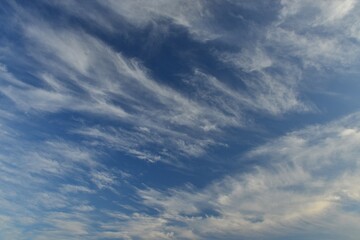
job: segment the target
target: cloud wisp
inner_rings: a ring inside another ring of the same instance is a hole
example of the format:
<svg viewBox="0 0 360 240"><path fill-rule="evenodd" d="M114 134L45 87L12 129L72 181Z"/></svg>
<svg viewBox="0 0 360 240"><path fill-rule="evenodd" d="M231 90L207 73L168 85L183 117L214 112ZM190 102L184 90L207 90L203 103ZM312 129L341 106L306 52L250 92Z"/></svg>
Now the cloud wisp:
<svg viewBox="0 0 360 240"><path fill-rule="evenodd" d="M254 21L254 38L251 42L242 41L235 43L229 40L239 37L237 31L225 31L221 24L210 26L219 13L215 11L215 5L202 1L188 5L181 1L162 4L158 1L106 1L84 4L84 8L89 8L88 14L82 11L73 11L80 8L80 3L70 1L66 3L45 4L59 10L64 11L71 16L89 19L101 26L110 22L124 21L141 31L152 23L159 25L162 20L171 27L175 24L187 30L193 38L203 44L213 41L228 45L237 50L231 53L214 47L210 52L213 58L232 72L234 80L218 77L198 66L192 67L190 73L173 73L182 75L181 83L193 93L189 95L184 89L177 89L154 76L153 72L140 59L129 56L116 48L114 44L81 26L71 27L64 22L54 22L34 15L41 13L14 3L10 4L15 12L14 23L16 31L26 39L22 44L23 54L29 63L16 63L28 69L33 79L29 82L18 74L12 73L6 65L1 66L2 82L1 94L14 102L19 110L33 113L74 113L82 116L89 114L94 117L111 119L116 124L85 126L88 131L87 136L98 137L103 136L120 124L117 135L134 134L130 139L138 139L139 143L123 143L118 140L118 149L136 157L154 162L160 160L171 163L169 156L178 150L185 158L202 156L215 143L228 144L222 140L231 128L242 129L252 127L258 114L268 117L280 117L287 113L316 111L316 106L302 94L302 87L309 85L304 79L304 66L315 66L319 68L328 68L334 65L347 67L346 59L356 59L356 45L339 44L348 40L353 28L338 29L336 22L341 21L347 23L356 11L356 5L351 1L338 7L335 2L330 7L333 11L323 11L322 3L313 8L321 10L321 17L313 19L313 23L307 25L306 31L298 23L302 9L307 4L282 2L278 19L264 27ZM93 4L101 5L104 12L113 12L108 19L98 11L95 15ZM311 31L321 25L329 32L330 37ZM128 30L106 30L105 25L103 30L122 36ZM157 154L148 152L153 145L162 145ZM347 31L345 37L341 38L334 34L340 31ZM164 141L160 144L160 139L172 139L176 134L177 140ZM288 60L296 57L303 65ZM250 6L239 4L235 6L246 9ZM255 4L252 10L260 11ZM210 35L217 36L212 41ZM145 135L144 129L150 130ZM336 9L343 12L334 13ZM334 46L345 46L340 49ZM89 134L98 131L97 135Z"/></svg>
<svg viewBox="0 0 360 240"><path fill-rule="evenodd" d="M128 224L111 226L113 231L125 232L125 228L134 230L128 233L127 237L143 236L145 231L154 232L153 239L162 234L164 239L171 239L172 234L181 239L235 239L242 237L253 239L283 239L293 236L319 235L331 239L345 238L350 239L355 239L358 233L357 224L360 218L356 213L359 203L359 190L356 184L359 175L358 146L360 138L359 129L359 114L354 114L325 126L313 126L300 131L290 133L283 137L255 149L246 155L250 158L256 158L267 162L263 166L259 165L246 174L235 174L213 183L201 190L191 187L172 189L164 192L153 189L145 189L138 192L142 198L145 205L157 211L156 215L135 216L129 220L124 221ZM156 219L149 231L148 221L152 218ZM139 225L147 229L134 228Z"/></svg>

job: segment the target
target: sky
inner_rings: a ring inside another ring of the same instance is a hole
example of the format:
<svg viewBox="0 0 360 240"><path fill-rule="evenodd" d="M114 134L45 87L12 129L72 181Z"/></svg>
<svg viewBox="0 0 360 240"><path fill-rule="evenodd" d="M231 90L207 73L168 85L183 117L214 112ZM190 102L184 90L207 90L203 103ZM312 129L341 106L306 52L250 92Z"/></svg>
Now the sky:
<svg viewBox="0 0 360 240"><path fill-rule="evenodd" d="M2 0L0 7L0 239L29 240L67 240L78 239L101 240L181 239L216 240L228 239L273 240L357 240L360 232L360 2L355 0L92 0L85 1L65 0Z"/></svg>

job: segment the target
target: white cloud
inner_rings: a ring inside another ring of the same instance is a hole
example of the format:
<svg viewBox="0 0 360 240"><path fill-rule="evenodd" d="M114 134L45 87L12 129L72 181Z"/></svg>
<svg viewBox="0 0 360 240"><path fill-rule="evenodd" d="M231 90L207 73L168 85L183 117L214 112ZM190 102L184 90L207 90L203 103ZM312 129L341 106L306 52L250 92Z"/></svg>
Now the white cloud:
<svg viewBox="0 0 360 240"><path fill-rule="evenodd" d="M100 237L120 239L131 239L135 238L146 239L174 239L174 232L164 229L164 225L167 223L166 219L163 219L155 217L147 216L136 213L130 216L123 218L124 216L119 217L120 222L115 221L107 223L103 223L102 227L104 231L100 233Z"/></svg>
<svg viewBox="0 0 360 240"><path fill-rule="evenodd" d="M227 62L234 65L244 71L247 72L259 71L267 68L272 66L273 65L273 61L267 53L262 49L258 47L253 48L255 49L248 48L244 49L239 52L235 54L225 53L219 53L221 59L222 57L222 61Z"/></svg>
<svg viewBox="0 0 360 240"><path fill-rule="evenodd" d="M74 130L73 132L95 140L91 142L92 145L119 150L138 158L152 162L162 161L171 164L178 164L175 156L192 157L198 157L204 154L209 147L212 146L217 145L213 140L199 137L183 133L168 129L156 128L149 125L146 131L141 130L144 128L134 128L130 130L126 130L119 128L101 128L97 126Z"/></svg>
<svg viewBox="0 0 360 240"><path fill-rule="evenodd" d="M86 33L61 28L54 30L47 25L33 20L31 25L24 25L24 31L30 42L29 53L44 70L42 73L33 73L39 77L39 85L35 86L24 83L19 87L17 82L23 83L21 79L16 79L16 83L12 82L1 89L2 93L14 102L20 110L24 110L34 114L38 112L45 112L54 113L67 111L85 114L91 114L109 118L137 127L145 127L151 130L155 135L159 134L168 137L175 135L182 137L172 145L185 155L198 156L204 153L204 149L213 141L212 137L201 137L202 133L214 130L221 130L230 126L242 126L243 117L240 111L221 104L221 96L219 103L215 106L211 106L206 102L184 96L182 92L173 89L151 78L149 71L138 60L129 58L114 50L109 46ZM130 150L140 158L155 160L159 158L136 148ZM127 132L130 138L138 138L136 134L131 137L131 131ZM230 114L223 110L223 106L231 111ZM75 57L71 56L75 53L80 53ZM123 110L125 105L128 110Z"/></svg>
<svg viewBox="0 0 360 240"><path fill-rule="evenodd" d="M206 1L198 0L194 1L184 0L177 0L169 2L165 0L150 1L142 0L130 1L132 0L118 1L109 0L107 1L99 1L100 3L114 11L131 23L139 26L149 24L159 20L165 19L170 20L174 23L186 28L195 37L202 40L208 40L213 39L219 36L219 33L214 32L214 27L209 22L213 15L207 5L209 5Z"/></svg>
<svg viewBox="0 0 360 240"><path fill-rule="evenodd" d="M286 51L288 55L298 57L307 66L326 69L331 68L352 70L357 64L359 60L358 56L359 48L358 42L352 40L357 34L359 6L356 1L351 0L343 1L331 0L333 1L282 1L282 7L279 14L280 16L279 20L274 24L274 28L268 29L267 39L270 45L278 46L281 52Z"/></svg>
<svg viewBox="0 0 360 240"><path fill-rule="evenodd" d="M75 206L73 209L77 211L84 212L88 212L93 211L96 209L92 206L88 205L82 205L78 206Z"/></svg>
<svg viewBox="0 0 360 240"><path fill-rule="evenodd" d="M5 65L0 65L1 93L15 103L19 110L25 110L33 116L43 112L48 113L68 112L83 117L89 115L108 119L106 124L75 126L76 132L88 145L48 138L44 141L27 141L6 126L6 120L13 119L15 114L0 109L0 141L3 152L0 157L0 209L13 213L0 215L2 238L18 239L25 235L14 222L49 224L39 232L32 232L34 239L75 239L81 237L93 237L155 239L262 238L267 237L277 239L293 234L329 232L328 238L343 239L358 235L359 216L347 209L359 203L360 191L356 184L359 180L359 116L354 115L329 125L313 127L293 133L253 150L247 157L264 161L253 171L226 177L200 189L189 187L166 190L147 189L137 191L141 201L138 211L149 210L154 214L139 213L112 215L106 221L102 221L102 213L88 201L84 202L79 194L98 193L103 202L108 200L102 193L109 189L115 194L125 173L104 167L95 151L104 151L100 147L112 148L151 162L161 161L180 166L176 157L191 159L205 155L210 147L224 144L218 142L231 127L240 128L251 124L244 112L264 113L277 116L293 111L307 111L312 108L303 102L301 85L303 70L315 66L321 72L324 68L354 66L358 63L358 43L349 41L349 36L359 40L356 1L310 2L282 1L280 19L268 25L265 30L255 24L257 41L236 53L216 52L217 56L244 84L244 89L236 89L201 69L197 69L186 77L195 94L189 96L162 83L138 60L119 52L106 43L83 31L66 27L47 25L35 17L29 21L20 21L29 42L25 47L26 56L30 56L32 67L41 68L41 72L31 72L36 84L31 84L9 72ZM153 1L108 1L110 8L136 26L143 26L164 18L187 29L196 40L213 39L220 32L210 26L213 13L205 2L177 1L173 2ZM110 21L97 13L87 18L105 25ZM239 34L225 31L219 41L237 38ZM65 7L76 16L77 3L70 1ZM308 18L303 16L304 10L311 8L316 14ZM84 183L92 183L98 188L94 191ZM300 60L301 65L288 60L294 58ZM108 30L116 32L116 28L109 26ZM71 184L63 183L71 178ZM314 31L321 29L324 34ZM133 205L128 212L136 209Z"/></svg>
<svg viewBox="0 0 360 240"><path fill-rule="evenodd" d="M99 161L99 155L81 145L71 142L53 138L49 136L45 139L28 141L19 131L11 128L8 122L4 122L8 132L12 133L0 137L1 148L0 165L0 213L1 230L0 237L8 239L20 239L24 238L37 239L77 239L79 236L96 239L95 230L89 226L98 220L99 213L97 208L84 199L83 195L88 194L99 193L87 186L94 179L103 187L117 184L115 177L130 178L129 174L116 169L110 170ZM25 227L31 231L24 231Z"/></svg>
<svg viewBox="0 0 360 240"><path fill-rule="evenodd" d="M309 111L313 109L301 101L296 90L301 75L296 67L288 66L287 68L283 66L283 74L270 73L265 70L258 70L241 80L245 85L245 89L235 89L216 78L208 75L199 71L196 72L196 76L191 80L193 85L198 83L202 85L202 89L198 94L200 99L211 103L218 106L235 119L244 117L242 113L246 110L259 113L265 113L274 116L278 116L292 111L297 112ZM248 127L252 123L244 121L244 127ZM286 74L286 78L282 75Z"/></svg>
<svg viewBox="0 0 360 240"><path fill-rule="evenodd" d="M281 0L282 8L280 15L281 19L285 19L304 14L309 16L305 19L302 20L313 26L331 24L342 19L350 13L354 8L357 3L353 0L344 0L346 1L337 0L325 1L327 0L313 1L307 1L309 0L301 1L295 1Z"/></svg>
<svg viewBox="0 0 360 240"><path fill-rule="evenodd" d="M295 234L301 235L302 231L312 234L322 234L329 233L328 238L334 239L351 235L355 236L359 233L356 227L359 217L352 214L350 210L346 210L349 204L359 204L359 190L356 186L360 169L358 158L359 153L358 146L360 142L360 114L354 114L343 119L324 126L313 126L300 131L294 132L253 150L247 156L251 158L261 159L265 162L251 172L234 175L215 182L200 191L194 188L176 189L162 192L151 189L147 189L139 191L145 205L158 210L157 217L166 221L159 230L157 225L152 226L154 231L168 231L175 227L175 237L188 239L181 235L182 231L191 227L192 231L198 238L205 239L209 237L215 238L242 237L262 239L265 234L269 239L277 239ZM347 221L339 226L339 221Z"/></svg>
<svg viewBox="0 0 360 240"><path fill-rule="evenodd" d="M126 56L92 35L82 30L58 26L53 27L29 14L23 18L30 20L22 22L25 36L28 38L27 51L42 72L32 74L38 78L38 86L26 84L21 80L11 77L3 65L1 70L7 77L7 85L0 91L16 103L18 108L34 114L41 112L55 113L69 111L80 115L89 114L100 117L113 119L117 123L128 124L135 129L140 128L147 128L152 134L121 130L118 135L131 139L130 143L119 141L118 149L140 158L155 162L160 160L170 162L169 154L177 150L184 156L193 156L198 157L204 155L209 146L213 145L229 127L243 128L252 124L253 119L250 114L266 114L270 116L280 116L290 112L304 112L316 109L302 94L303 68L287 60L296 55L306 66L315 66L319 68L337 63L350 64L356 55L354 45L338 48L343 41L337 38L325 38L317 34L307 35L301 34L296 25L291 32L280 20L268 25L268 30L255 25L255 41L235 53L223 52L216 52L217 57L229 67L244 87L237 89L227 84L229 79L219 79L200 69L195 69L193 74L185 76L195 94L186 96L183 92L170 87L153 78L151 72L139 60ZM198 27L209 23L214 16L210 4L200 1L193 5L179 1L161 4L155 1L131 1L117 2L109 1L98 4L110 4L113 10L135 24L144 24L158 18L165 17L196 32ZM161 145L160 138L169 139L176 135L178 139L170 143L155 154L147 150L150 145ZM238 33L236 31L223 33L230 39L236 38ZM338 19L343 20L353 11L346 11ZM281 12L290 7L290 3L283 3ZM78 4L70 1L65 7L74 6L78 9ZM104 126L102 132L109 132L110 126ZM215 29L205 28L206 31L216 33ZM290 14L283 13L283 18L290 18ZM230 44L238 49L237 42ZM200 17L196 13L204 13ZM140 13L144 13L139 20ZM58 7L63 4L54 4Z"/></svg>
<svg viewBox="0 0 360 240"><path fill-rule="evenodd" d="M66 184L61 187L60 191L66 193L95 193L95 191L85 186L78 185L74 185Z"/></svg>
<svg viewBox="0 0 360 240"><path fill-rule="evenodd" d="M91 174L91 179L99 189L108 188L115 184L116 182L116 176L109 172L101 171L96 171Z"/></svg>
<svg viewBox="0 0 360 240"><path fill-rule="evenodd" d="M86 230L87 225L81 222L75 221L64 220L56 219L57 220L52 220L53 224L59 229L62 230L70 235L85 235L88 233L87 228Z"/></svg>

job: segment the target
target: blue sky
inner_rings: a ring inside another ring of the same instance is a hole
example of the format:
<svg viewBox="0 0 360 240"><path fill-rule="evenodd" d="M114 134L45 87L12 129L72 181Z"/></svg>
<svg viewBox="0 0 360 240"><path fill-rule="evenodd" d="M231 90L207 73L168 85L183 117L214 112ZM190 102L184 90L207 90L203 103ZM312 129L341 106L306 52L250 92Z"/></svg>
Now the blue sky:
<svg viewBox="0 0 360 240"><path fill-rule="evenodd" d="M99 239L262 239L358 239L360 226L360 93L359 73L360 55L360 3L355 0L283 0L279 1L191 0L153 0L27 1L5 0L0 3L0 170L0 239L42 240Z"/></svg>

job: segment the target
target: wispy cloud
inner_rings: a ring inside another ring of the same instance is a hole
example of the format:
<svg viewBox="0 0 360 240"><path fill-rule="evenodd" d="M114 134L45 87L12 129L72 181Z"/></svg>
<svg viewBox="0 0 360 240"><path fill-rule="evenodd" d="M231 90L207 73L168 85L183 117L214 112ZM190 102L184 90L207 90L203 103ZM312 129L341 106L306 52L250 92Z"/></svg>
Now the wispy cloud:
<svg viewBox="0 0 360 240"><path fill-rule="evenodd" d="M253 124L253 114L264 114L277 117L290 112L307 112L316 109L310 101L302 95L303 77L303 68L288 59L295 56L308 65L320 64L326 68L329 61L342 62L346 61L348 52L353 48L334 50L341 39L327 39L320 34L304 35L295 26L291 32L287 27L285 20L301 10L288 10L290 4L283 2L280 11L281 19L270 24L266 30L260 25L254 25L255 39L254 43L246 43L247 47L234 52L214 49L214 59L225 65L233 75L237 88L233 87L229 80L215 76L209 72L198 67L192 67L192 72L183 77L182 81L194 94L190 95L179 89L175 89L154 76L142 61L119 51L110 43L85 29L68 27L65 23L52 24L34 16L33 12L15 4L15 11L23 15L19 17L18 34L23 35L28 41L22 44L32 69L42 69L31 72L35 82L31 83L12 73L3 64L1 70L5 80L0 92L14 102L19 110L32 113L72 113L82 117L90 114L95 117L112 119L115 124L107 124L103 126L86 126L83 135L98 137L115 130L117 136L126 136L129 141L117 140L117 148L141 159L146 159L152 162L161 161L171 163L169 156L174 156L173 152L180 152L182 156L198 157L204 155L209 147L218 142L222 145L228 144L222 140L229 128L243 128ZM157 1L125 1L120 3L109 1L99 4L118 15L140 28L152 21L159 21L163 18L171 24L178 24L192 33L198 32L202 29L211 35L222 35L215 40L224 44L229 44L229 39L237 37L238 31L220 31L220 27L208 26L217 15L213 5L202 1L188 5L181 1L161 4ZM52 6L69 12L78 16L73 8L79 8L79 4L71 1L66 4L56 4ZM341 21L352 12L353 4L349 4L342 14L333 20ZM147 150L150 145L160 146L155 154ZM113 140L103 137L102 140L110 140L109 145L114 147ZM231 46L236 49L240 48L239 44L233 42ZM148 133L135 129L149 129ZM106 24L106 21L99 20L98 24ZM98 12L94 20L101 17ZM119 123L127 126L118 128ZM196 34L196 39L202 34Z"/></svg>
<svg viewBox="0 0 360 240"><path fill-rule="evenodd" d="M129 124L136 129L149 129L154 137L158 135L167 138L175 136L179 137L163 150L168 151L180 150L184 155L199 156L204 153L207 146L214 142L214 135L209 135L205 132L215 129L220 130L227 127L244 125L241 111L222 104L221 97L216 105L212 106L205 101L190 97L185 97L183 93L161 83L151 77L150 71L143 66L141 62L116 51L105 43L83 31L76 31L72 29L57 27L56 31L49 26L31 17L28 23L21 25L23 33L30 40L27 44L28 54L35 64L33 68L45 69L41 72L34 72L37 84L30 84L21 79L12 77L1 90L3 94L14 102L19 109L34 113L39 112L57 113L68 112L97 115L111 118L121 123ZM131 146L122 146L121 150L131 150L130 154L153 161L160 158L151 153L146 153L134 145L145 145L141 143L122 144ZM139 138L139 134L145 136L145 132L120 130L124 134L135 140ZM147 136L146 142L154 140L153 145L160 138ZM10 75L4 66L4 74Z"/></svg>
<svg viewBox="0 0 360 240"><path fill-rule="evenodd" d="M355 184L359 182L359 162L360 121L359 112L326 125L313 126L292 132L246 152L247 146L259 143L250 136L246 146L239 145L240 138L247 138L258 125L275 135L280 131L271 132L275 121L284 133L290 128L284 119L291 114L292 120L304 112L313 113L322 102L307 94L314 81L328 83L333 70L343 74L341 81L348 82L347 74L358 73L360 28L359 5L355 0L258 2L183 0L65 1L49 2L38 0L34 5L11 0L0 4L0 19L11 25L1 30L0 69L0 239L216 239L287 239L307 235L333 239L355 239L358 235L360 188ZM219 149L221 157L215 162L220 169L230 161L228 156L246 151L237 164L233 163L221 175L204 173L203 165L214 164L212 153ZM165 170L182 171L179 177L148 170L163 167L159 162L167 164ZM194 174L192 167L199 169L201 184L190 184L187 174ZM131 170L138 167L137 176L133 177ZM165 182L157 187L159 179ZM163 180L170 176L169 183Z"/></svg>
<svg viewBox="0 0 360 240"><path fill-rule="evenodd" d="M356 31L353 23L358 21L357 17L359 10L359 6L356 1L349 0L347 1L319 1L315 3L308 1L282 1L282 7L280 13L280 17L275 29L269 32L269 41L273 39L292 56L300 58L306 66L321 68L327 68L331 67L339 69L345 68L349 70L355 63L359 61L357 52L359 51L358 43L351 40L355 37Z"/></svg>
<svg viewBox="0 0 360 240"><path fill-rule="evenodd" d="M9 126L9 122L5 120L3 127L9 134L0 135L1 150L0 161L0 210L1 232L0 236L4 238L19 239L26 237L33 239L71 239L91 235L90 226L95 222L90 217L96 209L82 196L92 194L99 194L99 191L106 191L103 187L118 184L116 179L109 180L106 176L110 176L114 170L109 169L99 161L99 154L79 144L47 136L48 140L29 140L19 131ZM127 173L123 172L124 177L130 177Z"/></svg>
<svg viewBox="0 0 360 240"><path fill-rule="evenodd" d="M190 226L194 235L201 239L211 237L215 239L226 238L246 237L261 239L266 235L268 239L280 239L305 231L309 233L320 234L330 231L329 237L334 234L338 237L348 237L357 235L356 224L359 219L354 215L350 214L350 205L356 208L359 198L358 190L355 185L359 169L357 161L359 137L359 114L355 114L325 126L316 126L295 132L257 148L248 153L248 157L260 159L267 162L263 166L258 166L252 171L245 174L237 174L217 181L200 191L192 187L183 189L175 189L164 192L151 189L147 189L139 191L145 205L157 210L157 217L164 220L163 226L158 230L158 225L154 223L153 230L165 232L174 228L178 238L185 237L181 235L183 230L186 233ZM128 236L136 235L139 233L135 231Z"/></svg>
<svg viewBox="0 0 360 240"><path fill-rule="evenodd" d="M308 18L303 20L304 21L311 24L313 26L334 24L338 21L340 21L353 11L356 5L356 1L352 0L340 1L335 0L333 1L319 1L315 2L307 1L289 1L285 0L281 1L282 9L280 14L280 18L283 19L289 18L295 16L295 17L301 15L306 12L309 15ZM316 11L310 11L314 9Z"/></svg>

